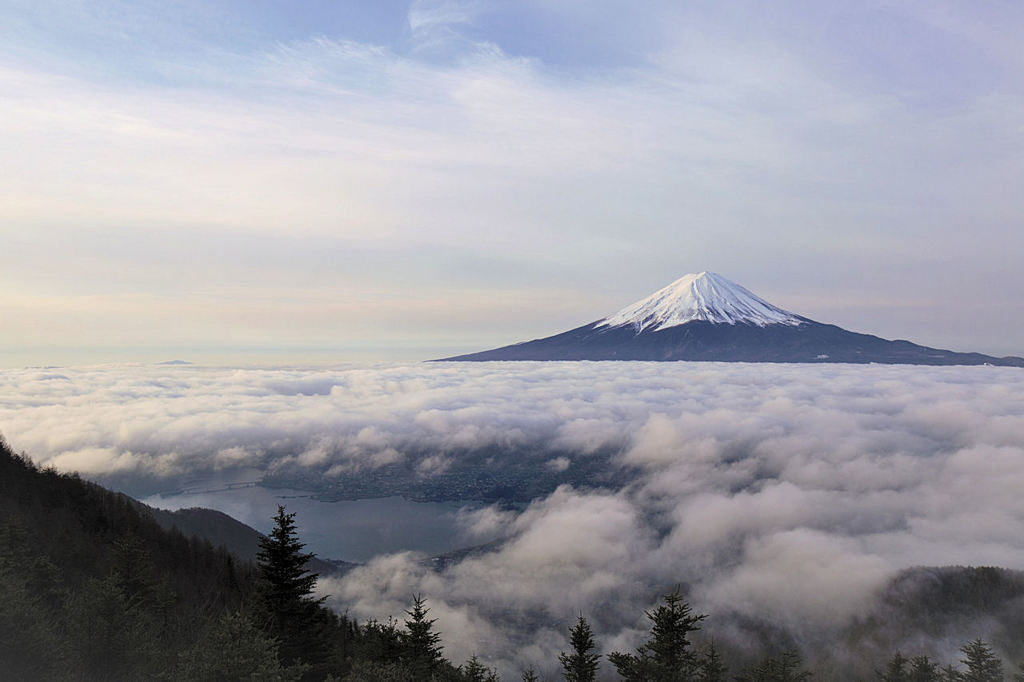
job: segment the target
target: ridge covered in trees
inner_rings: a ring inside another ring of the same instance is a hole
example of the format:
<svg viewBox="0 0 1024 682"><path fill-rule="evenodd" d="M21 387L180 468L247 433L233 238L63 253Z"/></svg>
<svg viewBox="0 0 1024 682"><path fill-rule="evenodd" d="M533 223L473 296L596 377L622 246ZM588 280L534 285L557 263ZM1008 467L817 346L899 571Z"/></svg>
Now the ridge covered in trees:
<svg viewBox="0 0 1024 682"><path fill-rule="evenodd" d="M271 533L260 539L256 563L243 560L207 541L162 528L137 501L71 475L39 468L0 439L0 654L3 677L20 680L281 680L499 682L498 672L475 655L459 665L448 660L425 596L413 594L404 620L357 622L328 609L314 593L317 576L295 530L294 515L279 507ZM571 682L616 679L638 682L683 681L787 682L809 679L857 679L840 671L808 670L794 650L769 651L753 662L720 649L707 629L712 619L694 612L677 589L646 614L650 635L632 652L599 653L587 618L581 612L568 630L570 648L559 656L560 678ZM874 679L886 682L1024 682L1024 664L1003 663L988 642L978 638L963 644L958 661L937 661L918 651L896 652L871 665ZM926 604L931 593L959 594L957 604L990 608L994 590L977 587L1007 583L999 569L932 570L927 581L895 582L891 590L921 590ZM848 636L854 640L878 631L869 618ZM541 679L532 667L520 673L524 682ZM928 607L916 614L928 628Z"/></svg>

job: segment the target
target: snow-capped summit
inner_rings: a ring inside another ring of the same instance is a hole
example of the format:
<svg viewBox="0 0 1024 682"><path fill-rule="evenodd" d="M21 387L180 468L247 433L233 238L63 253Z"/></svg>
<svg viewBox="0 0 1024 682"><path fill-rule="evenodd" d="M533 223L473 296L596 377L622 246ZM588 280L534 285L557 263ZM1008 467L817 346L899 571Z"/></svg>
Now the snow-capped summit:
<svg viewBox="0 0 1024 682"><path fill-rule="evenodd" d="M876 336L853 332L788 312L765 301L743 287L713 272L686 275L668 286L606 318L555 335L446 359L463 361L520 360L543 361L605 360L836 363L878 363L944 365L977 365L986 364L1024 367L1024 357L997 358L977 353L966 353L921 346L904 340L890 341Z"/></svg>
<svg viewBox="0 0 1024 682"><path fill-rule="evenodd" d="M731 324L743 323L764 326L770 324L800 325L805 322L798 316L772 305L741 286L713 272L703 272L684 276L648 297L632 304L599 322L598 328L631 325L636 333L660 330L698 320L718 324Z"/></svg>

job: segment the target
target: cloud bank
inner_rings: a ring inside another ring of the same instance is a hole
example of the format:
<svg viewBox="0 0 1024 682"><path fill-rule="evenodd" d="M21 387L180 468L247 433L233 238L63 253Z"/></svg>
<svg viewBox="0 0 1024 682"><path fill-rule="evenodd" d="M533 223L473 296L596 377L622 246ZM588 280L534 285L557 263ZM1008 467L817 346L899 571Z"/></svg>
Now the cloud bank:
<svg viewBox="0 0 1024 682"><path fill-rule="evenodd" d="M609 363L489 363L261 370L155 366L3 371L0 375L0 427L10 442L42 463L147 490L226 472L288 468L339 477L404 461L428 478L486 452L490 466L503 467L502 456L532 451L539 476L575 469L600 453L613 453L606 465L613 475L594 487L564 485L518 510L486 508L459 517L467 532L503 541L433 571L414 552L382 556L322 589L357 618L399 615L413 592L427 594L453 659L478 654L510 673L529 664L546 667L565 644L565 628L580 610L593 619L602 650L635 646L645 627L642 611L673 586L683 584L715 637L750 638L752 621L783 625L796 638L819 638L873 608L872 595L900 569L918 565L983 564L1024 569L1024 373L1012 368Z"/></svg>

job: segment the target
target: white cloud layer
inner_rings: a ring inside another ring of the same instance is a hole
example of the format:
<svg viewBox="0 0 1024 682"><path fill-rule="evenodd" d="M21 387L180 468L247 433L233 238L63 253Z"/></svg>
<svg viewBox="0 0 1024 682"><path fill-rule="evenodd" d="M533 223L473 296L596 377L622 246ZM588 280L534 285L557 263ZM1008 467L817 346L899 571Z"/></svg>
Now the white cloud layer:
<svg viewBox="0 0 1024 682"><path fill-rule="evenodd" d="M538 472L568 471L598 452L612 452L618 485L596 489L561 487L518 512L491 508L460 514L459 523L470 536L505 541L433 572L412 553L383 556L323 588L355 617L400 615L413 592L427 595L452 658L478 654L509 672L526 665L548 666L565 642L565 627L580 610L593 619L603 650L634 646L643 628L642 610L677 583L687 585L696 608L711 613L709 632L731 632L731 616L765 616L812 640L872 608L872 594L898 570L916 565L983 564L1024 569L1024 372L1013 368L610 363L493 363L257 370L155 366L0 371L0 427L12 445L42 463L144 488L245 468L267 471L285 465L338 477L402 460L430 475L477 453L539 451Z"/></svg>

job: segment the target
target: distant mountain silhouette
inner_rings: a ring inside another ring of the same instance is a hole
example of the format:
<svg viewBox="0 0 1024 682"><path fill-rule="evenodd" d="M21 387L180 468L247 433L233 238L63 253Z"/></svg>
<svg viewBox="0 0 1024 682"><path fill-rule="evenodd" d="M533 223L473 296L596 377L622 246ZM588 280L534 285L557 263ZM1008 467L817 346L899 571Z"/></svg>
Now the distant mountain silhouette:
<svg viewBox="0 0 1024 682"><path fill-rule="evenodd" d="M486 351L451 357L443 361L574 360L717 361L740 362L918 364L923 365L995 365L1024 367L1024 357L998 358L978 353L966 353L926 347L903 340L893 341L824 324L779 308L714 272L686 275L670 285L608 317L556 335Z"/></svg>

